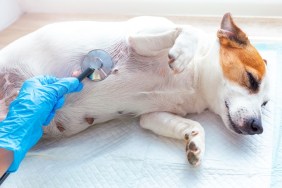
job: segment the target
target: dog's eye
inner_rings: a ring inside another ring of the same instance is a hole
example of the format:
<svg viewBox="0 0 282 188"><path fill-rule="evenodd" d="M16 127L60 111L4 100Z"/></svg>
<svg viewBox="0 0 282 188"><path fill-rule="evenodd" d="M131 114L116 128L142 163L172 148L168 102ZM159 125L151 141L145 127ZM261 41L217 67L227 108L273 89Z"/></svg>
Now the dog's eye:
<svg viewBox="0 0 282 188"><path fill-rule="evenodd" d="M247 72L249 83L250 87L253 91L257 91L259 86L259 82L257 82L257 81L254 77L250 72Z"/></svg>
<svg viewBox="0 0 282 188"><path fill-rule="evenodd" d="M261 106L265 106L268 102L269 101L264 101Z"/></svg>

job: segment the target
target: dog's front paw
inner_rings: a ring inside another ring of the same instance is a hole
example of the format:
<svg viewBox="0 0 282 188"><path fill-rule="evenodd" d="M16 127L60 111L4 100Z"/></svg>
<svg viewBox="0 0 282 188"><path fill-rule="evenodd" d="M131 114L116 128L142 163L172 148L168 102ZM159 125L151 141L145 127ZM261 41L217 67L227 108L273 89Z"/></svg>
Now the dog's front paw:
<svg viewBox="0 0 282 188"><path fill-rule="evenodd" d="M169 51L168 56L169 60L168 62L169 66L175 73L179 73L181 72L187 67L194 57L196 49L197 43L196 39L190 36L189 33L187 33L183 31L178 37L175 42L173 46Z"/></svg>
<svg viewBox="0 0 282 188"><path fill-rule="evenodd" d="M185 134L186 146L186 150L187 158L189 162L192 166L198 166L201 162L202 158L204 154L205 149L204 136L200 131L192 131L191 133L187 133Z"/></svg>
<svg viewBox="0 0 282 188"><path fill-rule="evenodd" d="M169 66L174 72L175 73L181 73L189 63L191 61L191 57L184 54L184 53L181 48L177 51L173 52L170 51L168 55L169 60L168 62Z"/></svg>

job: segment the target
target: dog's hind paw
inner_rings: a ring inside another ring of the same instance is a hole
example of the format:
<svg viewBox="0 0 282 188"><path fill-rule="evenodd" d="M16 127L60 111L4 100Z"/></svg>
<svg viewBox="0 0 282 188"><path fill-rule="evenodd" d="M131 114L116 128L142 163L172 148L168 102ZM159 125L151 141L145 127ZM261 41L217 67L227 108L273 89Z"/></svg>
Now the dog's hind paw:
<svg viewBox="0 0 282 188"><path fill-rule="evenodd" d="M189 162L192 166L198 166L201 162L203 155L204 155L205 147L204 139L199 131L193 131L189 134L185 134L186 146L186 150L187 158Z"/></svg>

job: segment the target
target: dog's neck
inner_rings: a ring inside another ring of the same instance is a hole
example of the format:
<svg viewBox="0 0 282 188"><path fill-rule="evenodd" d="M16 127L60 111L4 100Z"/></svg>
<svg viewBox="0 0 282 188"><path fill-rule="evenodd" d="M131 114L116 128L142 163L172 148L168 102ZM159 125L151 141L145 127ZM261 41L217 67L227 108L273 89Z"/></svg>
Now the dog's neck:
<svg viewBox="0 0 282 188"><path fill-rule="evenodd" d="M219 110L220 106L214 104L217 104L218 97L218 86L222 80L222 73L220 65L220 59L219 55L220 45L218 40L217 39L213 39L209 41L207 41L207 45L209 45L209 49L205 56L201 57L197 63L198 73L198 85L199 83L198 91L202 97L203 102L203 106L214 112L219 112Z"/></svg>

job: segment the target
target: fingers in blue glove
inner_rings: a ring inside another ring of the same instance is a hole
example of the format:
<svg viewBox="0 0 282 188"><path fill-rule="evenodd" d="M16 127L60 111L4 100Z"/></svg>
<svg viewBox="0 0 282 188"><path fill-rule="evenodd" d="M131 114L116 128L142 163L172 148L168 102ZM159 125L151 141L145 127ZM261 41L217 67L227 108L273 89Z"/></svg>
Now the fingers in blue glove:
<svg viewBox="0 0 282 188"><path fill-rule="evenodd" d="M57 110L63 107L65 100L65 98L63 97L61 98L60 98L49 115L46 120L43 124L45 126L49 125L52 120L54 117L56 113L56 109Z"/></svg>
<svg viewBox="0 0 282 188"><path fill-rule="evenodd" d="M55 116L56 111L52 111L52 113L51 111L47 118L43 124L43 126L45 126L49 125L52 120Z"/></svg>
<svg viewBox="0 0 282 188"><path fill-rule="evenodd" d="M48 88L52 88L56 93L57 98L60 98L66 94L73 93L71 92L76 92L80 91L83 87L82 85L77 78L71 77L67 78L63 78L58 81L53 83L49 85L47 85Z"/></svg>
<svg viewBox="0 0 282 188"><path fill-rule="evenodd" d="M61 97L57 102L55 106L54 105L54 110L57 110L62 108L65 102L65 97Z"/></svg>
<svg viewBox="0 0 282 188"><path fill-rule="evenodd" d="M58 81L59 79L53 76L43 75L39 76L36 76L27 80L26 82L39 83L42 85L46 85L54 83Z"/></svg>

